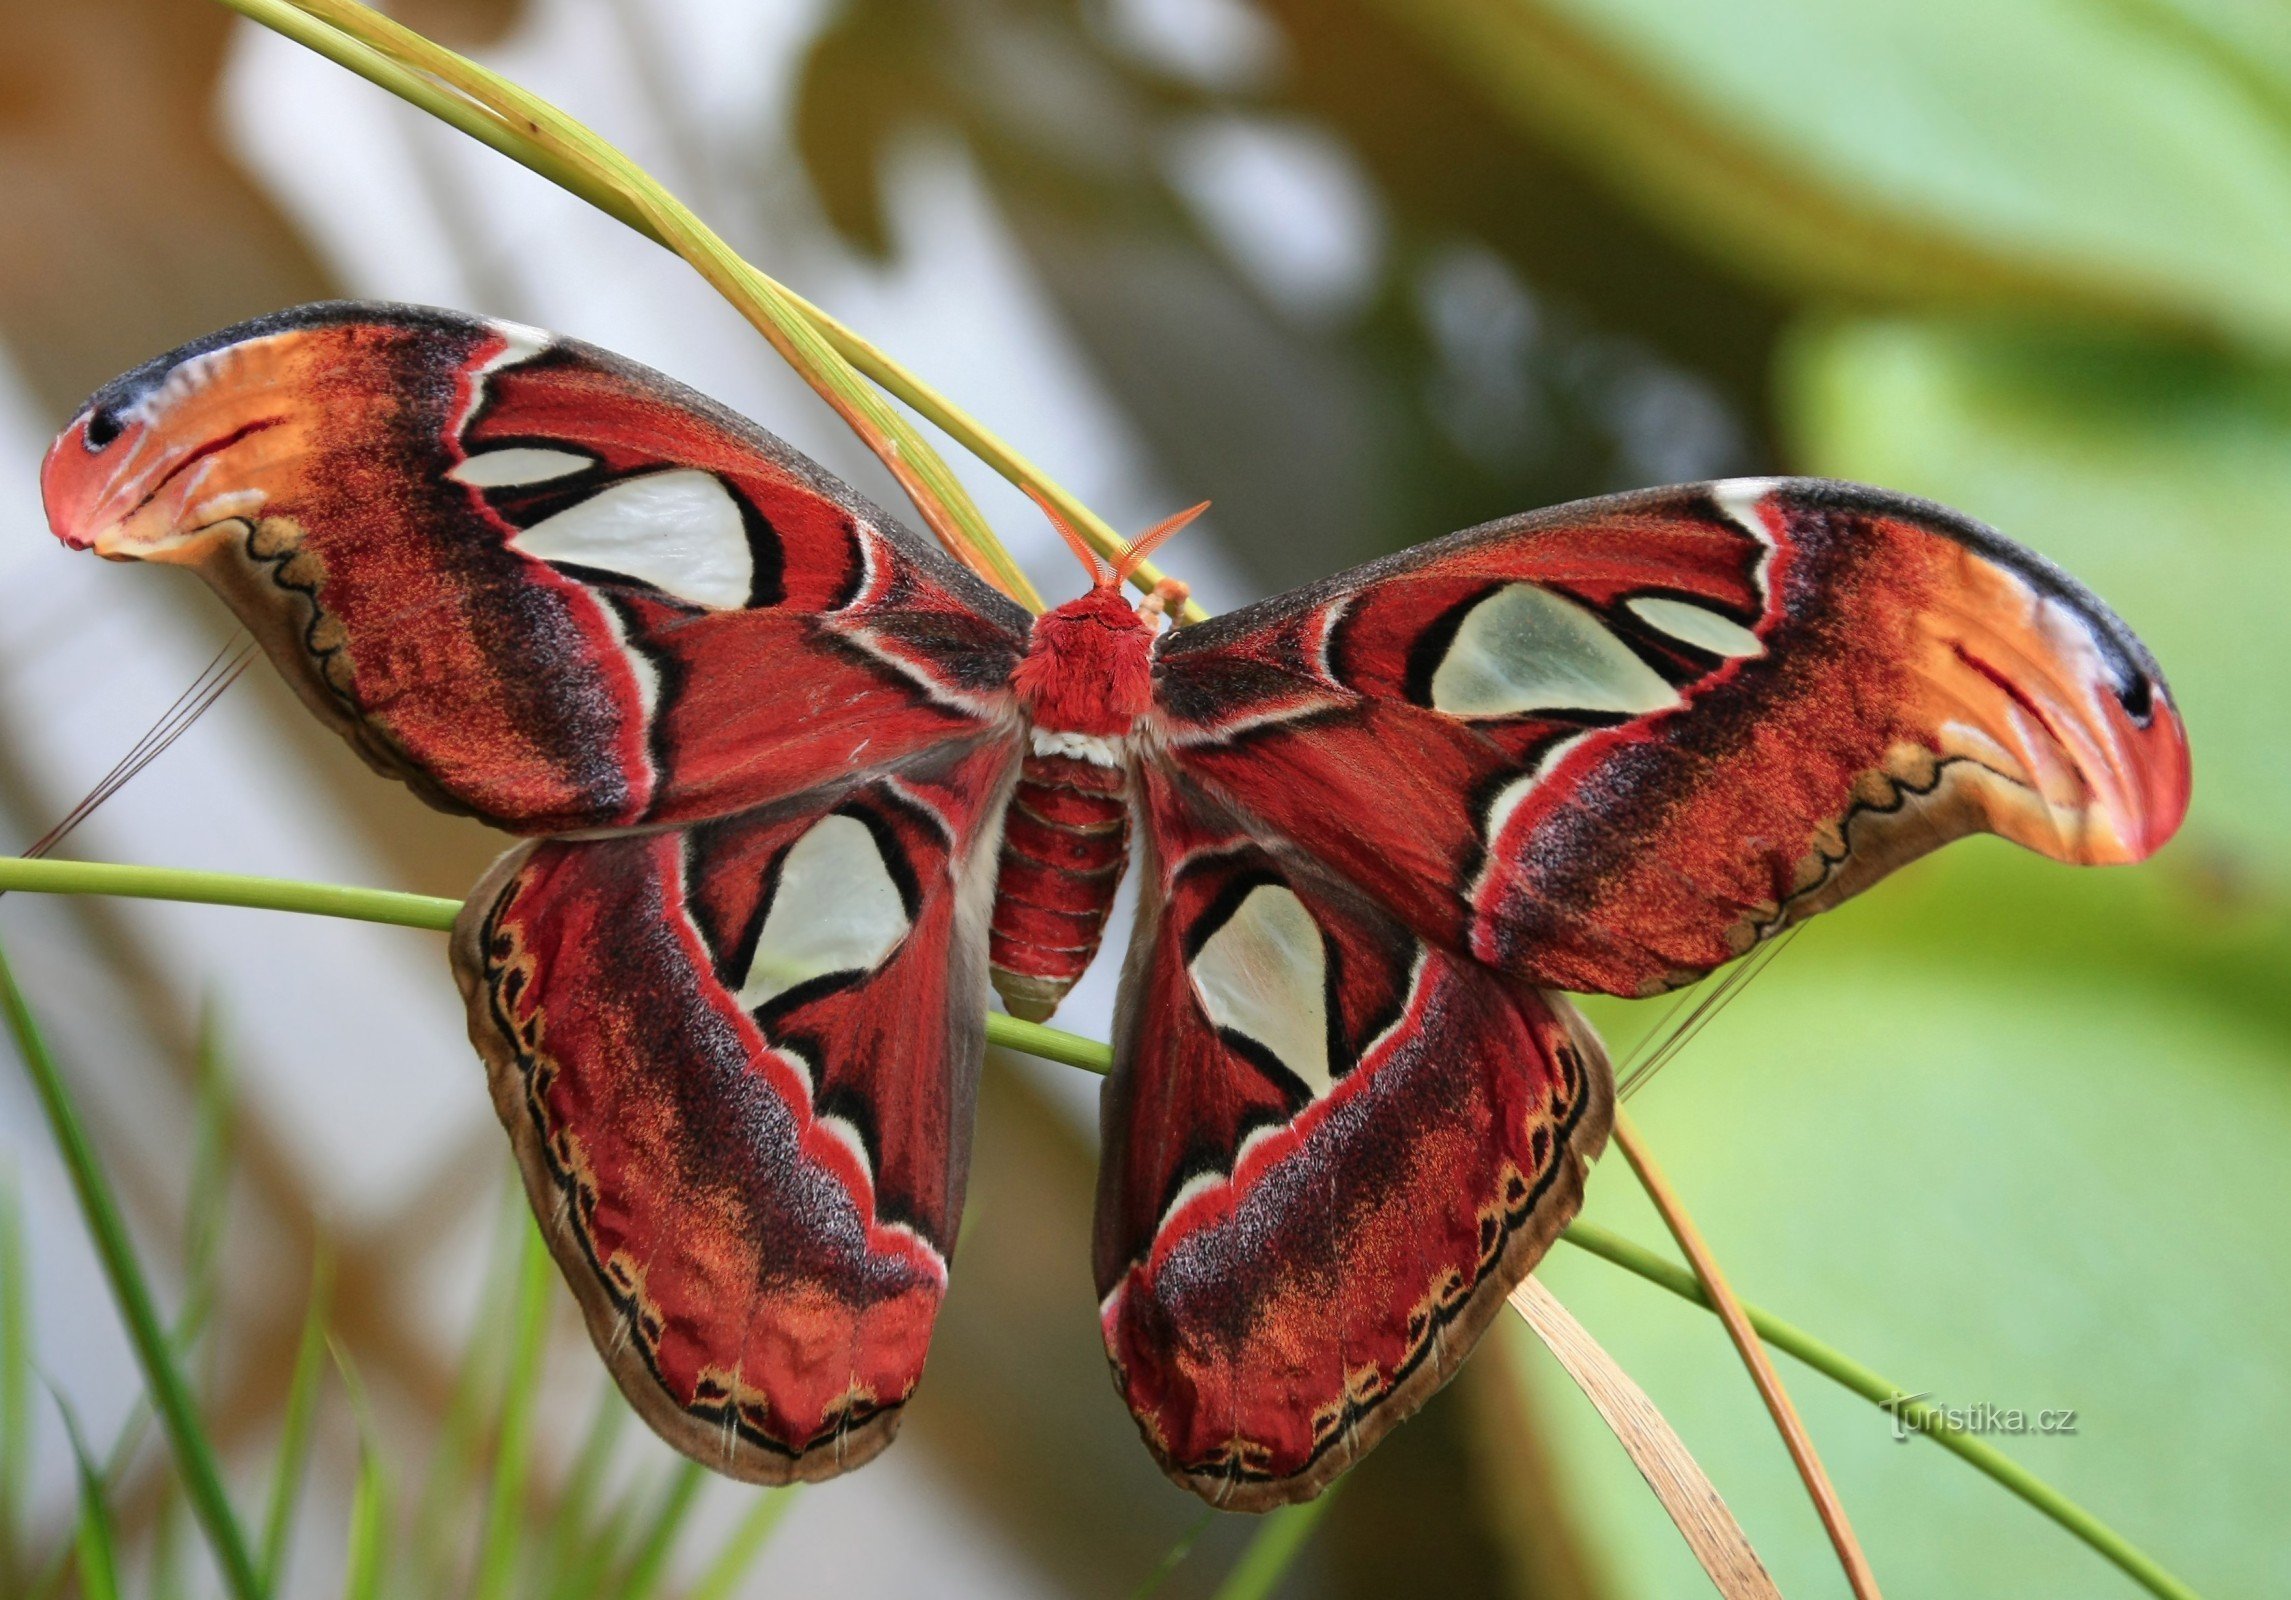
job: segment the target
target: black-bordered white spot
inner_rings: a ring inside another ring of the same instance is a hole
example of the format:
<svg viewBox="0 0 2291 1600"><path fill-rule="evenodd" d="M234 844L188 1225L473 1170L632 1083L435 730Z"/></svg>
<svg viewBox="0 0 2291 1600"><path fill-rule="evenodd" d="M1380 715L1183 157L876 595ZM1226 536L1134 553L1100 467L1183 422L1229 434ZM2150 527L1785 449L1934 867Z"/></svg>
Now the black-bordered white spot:
<svg viewBox="0 0 2291 1600"><path fill-rule="evenodd" d="M467 457L448 470L446 476L453 481L481 489L518 487L555 481L587 470L596 464L588 455L539 447L513 446L486 451Z"/></svg>
<svg viewBox="0 0 2291 1600"><path fill-rule="evenodd" d="M540 560L623 574L690 603L720 609L746 607L754 585L754 561L744 517L730 490L713 473L681 468L624 479L514 535L512 546Z"/></svg>
<svg viewBox="0 0 2291 1600"><path fill-rule="evenodd" d="M1678 704L1677 691L1585 607L1539 585L1513 582L1486 596L1465 615L1429 683L1432 708L1459 717L1509 716L1534 711L1640 715Z"/></svg>
<svg viewBox="0 0 2291 1600"><path fill-rule="evenodd" d="M780 861L774 893L737 996L743 1008L754 1010L805 983L834 974L868 972L880 964L905 938L911 925L904 897L872 829L855 817L835 813L811 826Z"/></svg>
<svg viewBox="0 0 2291 1600"><path fill-rule="evenodd" d="M1743 658L1763 655L1766 647L1756 634L1734 620L1704 606L1675 598L1648 596L1627 601L1627 609L1651 627L1693 647L1726 658Z"/></svg>
<svg viewBox="0 0 2291 1600"><path fill-rule="evenodd" d="M1242 1036L1272 1057L1316 1097L1327 1093L1331 1085L1326 987L1327 955L1321 932L1301 900L1283 885L1259 884L1192 956L1187 971L1208 1017L1222 1031Z"/></svg>

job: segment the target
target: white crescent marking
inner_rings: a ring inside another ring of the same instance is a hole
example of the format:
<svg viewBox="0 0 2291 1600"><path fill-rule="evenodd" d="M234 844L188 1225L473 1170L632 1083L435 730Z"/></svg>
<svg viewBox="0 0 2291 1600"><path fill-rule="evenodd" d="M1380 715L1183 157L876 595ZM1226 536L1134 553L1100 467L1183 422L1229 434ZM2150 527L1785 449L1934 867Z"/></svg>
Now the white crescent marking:
<svg viewBox="0 0 2291 1600"><path fill-rule="evenodd" d="M694 469L678 469L625 479L513 536L511 546L537 559L608 570L648 584L684 601L722 611L746 606L753 586L753 560L741 511L727 487L712 474Z"/></svg>
<svg viewBox="0 0 2291 1600"><path fill-rule="evenodd" d="M1507 716L1537 710L1645 714L1679 704L1677 692L1586 608L1534 583L1511 583L1484 598L1465 617L1431 681L1432 708L1459 717Z"/></svg>
<svg viewBox="0 0 2291 1600"><path fill-rule="evenodd" d="M590 457L575 453L535 447L507 447L469 456L448 470L446 476L453 481L477 488L511 487L551 481L584 471L595 464Z"/></svg>
<svg viewBox="0 0 2291 1600"><path fill-rule="evenodd" d="M1220 1028L1236 1031L1267 1049L1318 1098L1331 1088L1326 1005L1326 954L1321 931L1297 896L1284 886L1267 884L1256 887L1191 960L1188 975L1209 1018Z"/></svg>
<svg viewBox="0 0 2291 1600"><path fill-rule="evenodd" d="M1682 642L1731 659L1764 655L1764 644L1753 632L1720 613L1690 602L1662 597L1643 597L1627 601L1627 609L1651 626Z"/></svg>
<svg viewBox="0 0 2291 1600"><path fill-rule="evenodd" d="M777 886L737 998L745 1009L754 1010L803 983L828 974L871 971L899 946L911 927L905 905L870 828L854 817L837 814L822 819L805 832L781 859Z"/></svg>

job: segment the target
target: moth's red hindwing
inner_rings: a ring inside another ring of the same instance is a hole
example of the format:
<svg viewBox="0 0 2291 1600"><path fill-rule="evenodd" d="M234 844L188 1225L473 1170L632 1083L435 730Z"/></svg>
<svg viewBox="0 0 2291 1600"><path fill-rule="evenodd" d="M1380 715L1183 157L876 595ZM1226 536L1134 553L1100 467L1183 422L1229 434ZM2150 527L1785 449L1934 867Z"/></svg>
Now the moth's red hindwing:
<svg viewBox="0 0 2291 1600"><path fill-rule="evenodd" d="M1161 856L1148 948L1134 959L1109 1095L1098 1213L1097 1268L1108 1353L1146 1441L1174 1478L1228 1509L1260 1509L1313 1494L1440 1385L1578 1204L1584 1166L1604 1142L1612 1087L1598 1041L1565 1004L1428 946L1366 898L1257 843L1149 766L1146 804ZM1325 1029L1295 1026L1295 1012L1325 1009Z"/></svg>
<svg viewBox="0 0 2291 1600"><path fill-rule="evenodd" d="M921 1372L959 1217L982 1034L984 912L975 884L1013 755L1000 745L944 761L931 775L881 781L820 804L766 810L692 830L586 842L545 842L511 854L473 898L456 941L456 968L534 1204L602 1353L636 1407L670 1443L720 1470L767 1483L834 1475L880 1450ZM840 934L820 937L821 908L842 896Z"/></svg>

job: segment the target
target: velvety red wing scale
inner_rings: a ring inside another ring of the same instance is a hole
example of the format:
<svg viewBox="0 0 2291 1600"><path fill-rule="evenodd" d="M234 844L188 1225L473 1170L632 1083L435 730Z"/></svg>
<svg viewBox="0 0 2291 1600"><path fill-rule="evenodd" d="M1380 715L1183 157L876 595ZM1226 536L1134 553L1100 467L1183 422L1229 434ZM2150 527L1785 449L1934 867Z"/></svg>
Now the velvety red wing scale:
<svg viewBox="0 0 2291 1600"><path fill-rule="evenodd" d="M396 305L310 306L231 329L159 359L102 390L50 451L42 481L51 521L66 541L107 555L192 565L237 611L311 707L375 763L440 804L521 832L545 833L679 822L726 814L899 762L942 741L969 739L1013 717L1008 682L1025 649L1028 615L772 436L663 376L594 348L515 325Z"/></svg>
<svg viewBox="0 0 2291 1600"><path fill-rule="evenodd" d="M1116 1067L1106 1095L1095 1249L1104 1338L1121 1388L1153 1453L1174 1479L1226 1509L1255 1510L1313 1495L1442 1384L1579 1204L1584 1168L1606 1139L1612 1088L1601 1047L1566 1002L1436 948L1305 858L1271 848L1172 773L1148 763L1140 773L1153 849L1117 1027Z"/></svg>
<svg viewBox="0 0 2291 1600"><path fill-rule="evenodd" d="M1290 842L1448 948L1555 988L1641 994L1686 982L1950 838L1986 829L2069 862L2138 860L2178 827L2190 787L2185 736L2160 673L2128 629L2072 579L1985 528L1924 502L1816 480L1749 480L1620 496L1489 524L1169 636L1159 649L1149 741L1261 831Z"/></svg>
<svg viewBox="0 0 2291 1600"><path fill-rule="evenodd" d="M957 753L822 802L763 810L693 828L594 841L545 841L512 851L472 896L454 935L454 964L532 1202L602 1354L634 1406L672 1445L718 1470L763 1483L827 1477L872 1457L888 1440L921 1372L959 1223L987 995L984 948L995 816L1007 798L1017 752L1007 741Z"/></svg>

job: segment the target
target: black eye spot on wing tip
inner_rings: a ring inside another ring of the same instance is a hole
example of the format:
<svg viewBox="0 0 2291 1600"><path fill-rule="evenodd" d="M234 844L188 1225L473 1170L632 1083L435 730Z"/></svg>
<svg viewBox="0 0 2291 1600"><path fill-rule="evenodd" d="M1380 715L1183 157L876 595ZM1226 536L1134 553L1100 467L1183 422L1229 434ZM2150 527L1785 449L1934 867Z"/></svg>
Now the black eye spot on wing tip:
<svg viewBox="0 0 2291 1600"><path fill-rule="evenodd" d="M2154 709L2154 685L2145 674L2133 673L2128 683L2116 686L2117 698L2129 717L2138 725L2145 727L2152 721Z"/></svg>

